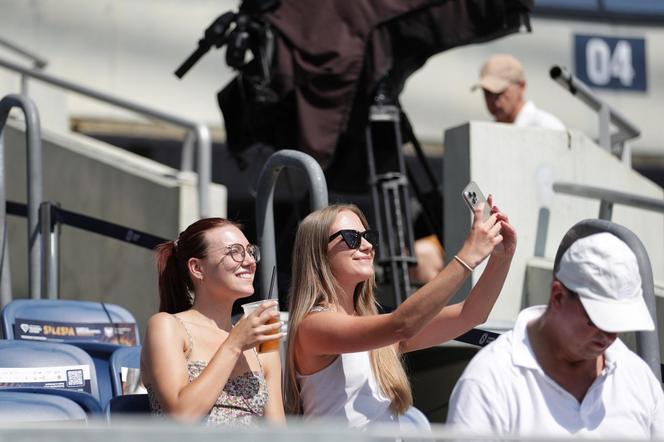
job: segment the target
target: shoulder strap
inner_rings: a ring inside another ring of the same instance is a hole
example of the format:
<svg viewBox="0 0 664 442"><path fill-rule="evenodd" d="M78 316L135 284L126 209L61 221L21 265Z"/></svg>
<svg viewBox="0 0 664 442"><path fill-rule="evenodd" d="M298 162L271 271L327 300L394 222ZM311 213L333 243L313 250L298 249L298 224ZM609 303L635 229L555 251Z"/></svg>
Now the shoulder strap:
<svg viewBox="0 0 664 442"><path fill-rule="evenodd" d="M188 350L185 356L186 360L188 361L190 357L194 345L193 338L189 329L185 323L183 319L176 315L171 315L178 320L183 327L187 335L188 339Z"/></svg>
<svg viewBox="0 0 664 442"><path fill-rule="evenodd" d="M256 349L256 347L254 347L253 350L259 366L261 374L265 377L265 373L260 359L259 354Z"/></svg>

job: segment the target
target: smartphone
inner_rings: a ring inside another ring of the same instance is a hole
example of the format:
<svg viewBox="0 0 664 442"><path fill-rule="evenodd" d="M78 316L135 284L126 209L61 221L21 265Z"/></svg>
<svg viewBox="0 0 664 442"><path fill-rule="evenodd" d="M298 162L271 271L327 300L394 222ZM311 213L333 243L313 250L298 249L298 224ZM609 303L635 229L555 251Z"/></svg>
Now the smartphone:
<svg viewBox="0 0 664 442"><path fill-rule="evenodd" d="M482 217L482 221L483 221L489 218L491 214L490 212L490 208L484 195L477 184L473 181L470 181L467 185L462 192L462 196L467 205L473 213L476 206L477 207L480 203L484 203L484 207Z"/></svg>

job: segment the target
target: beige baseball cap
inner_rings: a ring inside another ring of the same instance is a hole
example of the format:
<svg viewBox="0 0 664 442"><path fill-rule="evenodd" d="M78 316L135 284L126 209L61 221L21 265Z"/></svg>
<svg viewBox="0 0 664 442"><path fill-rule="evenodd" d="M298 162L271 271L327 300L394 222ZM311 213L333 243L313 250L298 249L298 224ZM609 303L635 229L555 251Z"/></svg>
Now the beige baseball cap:
<svg viewBox="0 0 664 442"><path fill-rule="evenodd" d="M508 54L497 54L486 60L482 66L480 73L480 78L479 82L473 85L471 90L475 90L479 88L485 89L493 93L501 93L511 84L525 82L525 77L523 67L520 61L513 56Z"/></svg>

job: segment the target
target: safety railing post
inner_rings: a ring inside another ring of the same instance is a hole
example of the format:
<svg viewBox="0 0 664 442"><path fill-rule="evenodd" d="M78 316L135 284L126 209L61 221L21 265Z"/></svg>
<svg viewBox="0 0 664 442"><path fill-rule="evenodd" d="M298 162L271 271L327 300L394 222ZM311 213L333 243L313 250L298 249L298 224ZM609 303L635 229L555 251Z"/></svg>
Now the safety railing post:
<svg viewBox="0 0 664 442"><path fill-rule="evenodd" d="M600 107L598 111L598 119L599 145L608 152L612 152L611 140L610 127L610 109L606 103L601 103Z"/></svg>
<svg viewBox="0 0 664 442"><path fill-rule="evenodd" d="M302 152L291 150L280 150L270 156L263 167L258 179L256 203L257 242L261 249L261 264L258 268L261 291L258 299L266 299L273 294L268 293L272 271L276 264L276 253L273 206L274 192L278 176L284 167L291 167L298 168L304 171L308 180L310 192L310 206L313 211L327 206L328 202L327 186L324 174L319 164L310 156ZM274 287L278 287L276 278Z"/></svg>
<svg viewBox="0 0 664 442"><path fill-rule="evenodd" d="M28 87L28 80L27 76L23 75L21 75L20 80L20 91L21 95L25 96L29 96Z"/></svg>
<svg viewBox="0 0 664 442"><path fill-rule="evenodd" d="M197 165L198 179L199 214L201 219L210 215L209 200L209 183L211 182L212 168L212 155L211 136L208 127L202 124L197 124L195 128L197 151L197 157L198 163Z"/></svg>
<svg viewBox="0 0 664 442"><path fill-rule="evenodd" d="M11 281L7 236L7 218L6 205L5 174L4 144L3 125L0 129L0 204L3 204L0 208L0 303L2 307L12 301ZM5 116L0 113L0 122L4 121Z"/></svg>
<svg viewBox="0 0 664 442"><path fill-rule="evenodd" d="M197 136L195 132L191 130L187 130L183 143L181 155L180 170L184 172L193 172L195 151L196 150L195 145Z"/></svg>
<svg viewBox="0 0 664 442"><path fill-rule="evenodd" d="M41 232L39 226L39 206L42 200L42 152L40 122L36 106L29 98L19 95L10 94L4 97L0 102L0 138L4 137L4 130L10 110L14 107L20 108L24 113L26 128L27 168L28 237L29 259L28 271L29 277L29 297L37 299L41 297L42 284L41 279L42 274L41 267L42 262L41 251ZM4 188L4 164L0 164L2 180L0 186ZM0 203L5 211L6 199L3 193ZM2 248L5 248L5 238L0 238ZM4 144L0 147L4 149ZM3 231L3 236L7 235Z"/></svg>
<svg viewBox="0 0 664 442"><path fill-rule="evenodd" d="M600 219L611 221L613 210L613 203L609 201L602 199L600 202L600 207L598 217Z"/></svg>
<svg viewBox="0 0 664 442"><path fill-rule="evenodd" d="M57 299L59 291L59 257L58 228L55 218L54 205L50 202L42 202L39 209L42 245L42 255L43 259L42 266L42 278L41 276L42 287L41 292L43 297L50 299Z"/></svg>

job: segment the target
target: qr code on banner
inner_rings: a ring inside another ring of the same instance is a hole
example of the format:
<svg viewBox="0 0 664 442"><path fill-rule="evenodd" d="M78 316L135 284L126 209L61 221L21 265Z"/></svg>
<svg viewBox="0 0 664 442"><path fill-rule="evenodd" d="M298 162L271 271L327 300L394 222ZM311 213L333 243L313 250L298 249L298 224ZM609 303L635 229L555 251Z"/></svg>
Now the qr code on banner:
<svg viewBox="0 0 664 442"><path fill-rule="evenodd" d="M86 384L84 382L83 369L76 369L74 370L67 370L67 387L82 387Z"/></svg>

